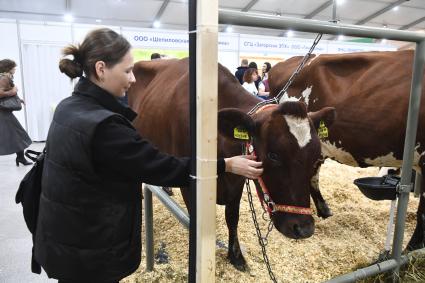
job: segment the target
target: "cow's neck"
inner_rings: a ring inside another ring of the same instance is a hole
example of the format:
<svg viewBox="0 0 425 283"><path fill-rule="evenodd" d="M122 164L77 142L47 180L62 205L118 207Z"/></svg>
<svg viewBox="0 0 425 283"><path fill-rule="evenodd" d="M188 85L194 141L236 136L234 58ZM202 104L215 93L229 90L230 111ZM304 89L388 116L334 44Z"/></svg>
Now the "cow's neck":
<svg viewBox="0 0 425 283"><path fill-rule="evenodd" d="M247 92L242 91L240 92L236 92L228 94L219 95L219 109L228 108L236 108L246 113L247 113L258 103L262 101L261 99L256 96L247 93Z"/></svg>

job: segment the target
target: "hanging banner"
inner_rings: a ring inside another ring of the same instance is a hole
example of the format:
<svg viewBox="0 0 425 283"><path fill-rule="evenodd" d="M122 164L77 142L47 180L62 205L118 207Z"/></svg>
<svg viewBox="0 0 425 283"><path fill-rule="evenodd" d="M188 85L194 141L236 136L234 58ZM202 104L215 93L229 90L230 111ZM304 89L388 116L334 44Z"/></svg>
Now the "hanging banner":
<svg viewBox="0 0 425 283"><path fill-rule="evenodd" d="M295 55L303 55L307 53L311 47L315 39L295 39L284 37L266 37L246 35L240 35L240 43L239 48L241 52L252 53L275 53ZM321 40L314 50L314 54L331 53L343 53L354 52L377 51L387 51L396 50L396 48L372 43L358 43L344 42Z"/></svg>
<svg viewBox="0 0 425 283"><path fill-rule="evenodd" d="M269 53L267 52L290 54L304 54L308 52L314 40L313 39L309 40L289 39L285 37L262 37L254 36L240 35L240 44L239 48L241 52L260 53ZM327 45L321 42L315 47L315 53L325 53L327 49Z"/></svg>
<svg viewBox="0 0 425 283"><path fill-rule="evenodd" d="M122 35L130 42L133 47L137 47L167 49L188 49L189 40L188 39L188 33L180 31L170 31L144 30L123 30ZM233 35L219 34L218 45L219 50L227 50L238 51L238 35Z"/></svg>
<svg viewBox="0 0 425 283"><path fill-rule="evenodd" d="M218 43L219 51L236 51L248 53L273 53L295 55L304 55L309 51L314 39L299 39L283 37L274 37L220 33ZM133 46L137 48L164 49L188 50L188 33L183 31L179 31L143 29L123 29L122 33ZM331 53L364 52L365 51L385 51L396 50L396 48L384 45L369 43L357 43L333 41L321 40L314 50L314 54Z"/></svg>
<svg viewBox="0 0 425 283"><path fill-rule="evenodd" d="M130 43L134 47L160 48L183 49L188 49L188 34L183 32L164 32L148 30L132 31L123 30L122 34Z"/></svg>
<svg viewBox="0 0 425 283"><path fill-rule="evenodd" d="M396 48L383 45L373 44L362 43L362 44L355 43L351 43L347 42L348 43L329 42L328 44L327 53L348 53L357 52L378 51L394 51L398 49Z"/></svg>

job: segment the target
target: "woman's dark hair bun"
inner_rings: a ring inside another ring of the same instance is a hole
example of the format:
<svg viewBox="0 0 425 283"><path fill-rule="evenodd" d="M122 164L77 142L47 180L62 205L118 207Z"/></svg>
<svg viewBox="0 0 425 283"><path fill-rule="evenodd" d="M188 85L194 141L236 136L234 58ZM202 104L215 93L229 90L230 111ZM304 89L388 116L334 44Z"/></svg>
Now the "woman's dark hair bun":
<svg viewBox="0 0 425 283"><path fill-rule="evenodd" d="M82 65L72 60L64 58L60 60L59 67L60 71L65 74L72 79L76 78L77 77L81 77L83 74L83 70Z"/></svg>
<svg viewBox="0 0 425 283"><path fill-rule="evenodd" d="M131 47L130 43L121 35L110 29L106 28L100 28L92 31L88 33L82 43L78 45L69 45L62 50L64 57L60 62L59 65L60 70L72 79L84 75L88 78L92 78L99 79L96 70L96 62L101 61L105 63L107 68L111 68L115 65L118 64L129 51Z"/></svg>
<svg viewBox="0 0 425 283"><path fill-rule="evenodd" d="M59 63L59 68L61 72L66 74L66 75L72 79L76 78L77 77L81 77L83 74L83 68L79 52L79 48L73 45L68 45L70 46L65 47L62 52L64 56L71 55L75 58L72 60L65 58L61 59Z"/></svg>

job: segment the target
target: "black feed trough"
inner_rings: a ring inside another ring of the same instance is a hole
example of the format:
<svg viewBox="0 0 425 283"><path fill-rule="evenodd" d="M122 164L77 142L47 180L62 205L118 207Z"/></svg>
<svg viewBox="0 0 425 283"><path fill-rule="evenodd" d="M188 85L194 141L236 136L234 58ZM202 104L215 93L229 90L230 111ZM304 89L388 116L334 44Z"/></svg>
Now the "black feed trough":
<svg viewBox="0 0 425 283"><path fill-rule="evenodd" d="M361 192L367 197L373 200L396 200L396 188L400 180L398 176L387 175L382 177L367 177L356 179L354 180L354 184L357 185Z"/></svg>

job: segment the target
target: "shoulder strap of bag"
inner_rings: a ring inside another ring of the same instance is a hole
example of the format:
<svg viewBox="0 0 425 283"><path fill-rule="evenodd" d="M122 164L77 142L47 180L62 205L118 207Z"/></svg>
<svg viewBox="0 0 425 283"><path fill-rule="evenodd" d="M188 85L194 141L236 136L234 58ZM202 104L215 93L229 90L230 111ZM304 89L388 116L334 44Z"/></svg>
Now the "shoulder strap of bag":
<svg viewBox="0 0 425 283"><path fill-rule="evenodd" d="M46 151L45 147L41 152L32 150L26 150L25 155L28 158L34 162L36 162L40 156L41 154L46 152Z"/></svg>

